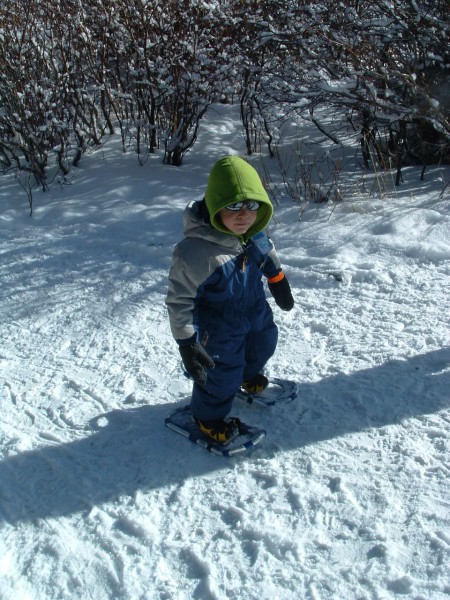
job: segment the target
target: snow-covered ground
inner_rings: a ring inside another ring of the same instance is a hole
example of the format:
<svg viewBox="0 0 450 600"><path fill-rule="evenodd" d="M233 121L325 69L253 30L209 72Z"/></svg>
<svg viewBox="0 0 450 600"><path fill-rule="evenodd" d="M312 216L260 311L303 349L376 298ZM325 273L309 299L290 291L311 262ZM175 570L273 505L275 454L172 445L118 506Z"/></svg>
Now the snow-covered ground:
<svg viewBox="0 0 450 600"><path fill-rule="evenodd" d="M371 200L356 197L334 208L312 206L301 214L298 206L286 200L278 202L271 232L297 300L293 312L283 313L272 302L280 332L279 348L267 368L270 375L294 379L300 384L297 401L271 409L236 406L235 414L268 430L267 439L250 454L228 459L215 457L164 427L166 412L188 398L190 385L179 370L179 355L170 334L164 302L172 246L181 238L181 212L188 200L201 197L211 165L224 154L244 152L243 140L235 109L226 107L209 115L200 132L200 140L181 169L163 165L159 154L140 167L133 153L122 155L115 141L84 159L66 186L35 194L33 217L28 216L27 199L12 178L0 178L0 521L0 599L5 600L220 600L357 600L404 598L431 600L450 599L450 197L438 198L450 171L430 167L422 184L419 169L406 169L404 186Z"/></svg>

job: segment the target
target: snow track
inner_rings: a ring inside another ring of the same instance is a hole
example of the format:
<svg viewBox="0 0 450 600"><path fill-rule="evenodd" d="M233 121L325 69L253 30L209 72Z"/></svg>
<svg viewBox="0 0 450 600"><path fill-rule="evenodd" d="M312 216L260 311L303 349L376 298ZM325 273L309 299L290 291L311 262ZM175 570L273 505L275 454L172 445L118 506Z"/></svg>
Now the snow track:
<svg viewBox="0 0 450 600"><path fill-rule="evenodd" d="M201 196L211 164L236 135L235 148L240 149L239 128L233 129L234 108L224 107L206 125L208 157L196 149L195 162L180 169L162 166L158 156L142 170L131 156L123 156L112 144L86 160L70 187L35 196L35 216L30 220L14 183L6 178L0 194L0 315L0 596L2 600L139 600L279 600L391 599L446 600L450 595L450 336L450 217L448 205L429 196L366 203L360 211L341 206L330 216L328 209L307 211L300 222L296 206L280 204L272 232L297 302L292 313L282 313L272 303L281 335L276 355L269 365L269 375L298 381L298 400L272 409L236 405L235 415L268 431L267 439L248 456L225 459L211 456L165 428L163 419L176 404L188 398L190 385L179 370L179 357L169 330L164 303L166 281L172 247L181 235L181 211L189 199Z"/></svg>

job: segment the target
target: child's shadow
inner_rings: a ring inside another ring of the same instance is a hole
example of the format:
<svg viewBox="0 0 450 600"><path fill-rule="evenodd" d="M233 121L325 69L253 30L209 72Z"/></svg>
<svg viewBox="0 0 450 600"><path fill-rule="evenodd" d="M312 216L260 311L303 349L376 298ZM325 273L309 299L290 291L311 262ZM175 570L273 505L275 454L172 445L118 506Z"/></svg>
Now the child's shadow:
<svg viewBox="0 0 450 600"><path fill-rule="evenodd" d="M66 443L46 443L37 449L7 458L0 462L0 519L12 522L72 514L81 511L88 511L93 507L122 496L131 496L139 490L145 491L182 481L189 476L194 476L220 467L210 454L186 452L189 441L177 436L164 426L164 418L173 406L168 404L155 406L145 405L137 408L111 411L92 420L86 431L80 432L80 439Z"/></svg>
<svg viewBox="0 0 450 600"><path fill-rule="evenodd" d="M148 405L128 410L115 410L92 420L89 431L80 432L80 439L63 444L48 442L40 448L7 458L0 462L0 519L13 523L20 521L74 514L123 496L132 496L138 491L146 491L181 482L185 479L228 468L230 459L215 457L198 448L189 447L190 443L164 427L164 419L172 405ZM298 399L289 405L256 413L253 417L267 422L268 440L254 452L265 457L350 433L397 423L404 419L437 412L450 406L450 349L446 348L402 361L394 361L349 375L340 373L317 382L300 384ZM248 460L246 455L232 460Z"/></svg>
<svg viewBox="0 0 450 600"><path fill-rule="evenodd" d="M398 424L407 419L416 418L420 419L450 408L450 346L435 351L413 356L405 360L393 360L374 367L353 372L351 374L339 373L316 382L300 383L298 399L289 405L280 408L280 415L274 415L275 421L281 417L282 423L276 426L280 433L272 445L275 452L304 447L320 441L366 430L376 430L392 424ZM444 427L445 421L438 418L436 427Z"/></svg>

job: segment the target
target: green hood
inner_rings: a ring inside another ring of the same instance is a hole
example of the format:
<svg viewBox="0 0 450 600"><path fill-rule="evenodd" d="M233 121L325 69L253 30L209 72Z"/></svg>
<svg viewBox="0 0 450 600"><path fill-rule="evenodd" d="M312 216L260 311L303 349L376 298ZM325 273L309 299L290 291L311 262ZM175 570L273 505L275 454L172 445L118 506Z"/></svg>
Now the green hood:
<svg viewBox="0 0 450 600"><path fill-rule="evenodd" d="M257 212L257 218L251 228L246 232L245 237L247 239L264 229L272 217L273 207L256 170L242 158L235 156L228 156L217 161L210 172L205 196L205 200L213 227L220 231L230 234L230 231L223 226L218 213L226 206L239 201L252 200L259 201L261 205Z"/></svg>

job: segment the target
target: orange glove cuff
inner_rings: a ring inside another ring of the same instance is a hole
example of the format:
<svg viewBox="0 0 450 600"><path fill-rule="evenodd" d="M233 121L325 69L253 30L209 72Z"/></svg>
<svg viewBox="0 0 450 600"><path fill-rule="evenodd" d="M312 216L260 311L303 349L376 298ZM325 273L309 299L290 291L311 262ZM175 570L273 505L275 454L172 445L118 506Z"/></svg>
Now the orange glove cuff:
<svg viewBox="0 0 450 600"><path fill-rule="evenodd" d="M278 275L274 276L275 277L268 278L268 282L272 284L277 283L282 280L283 280L285 276L282 270Z"/></svg>

